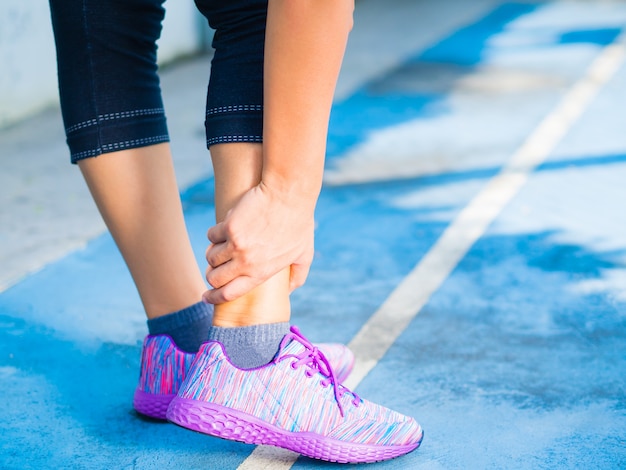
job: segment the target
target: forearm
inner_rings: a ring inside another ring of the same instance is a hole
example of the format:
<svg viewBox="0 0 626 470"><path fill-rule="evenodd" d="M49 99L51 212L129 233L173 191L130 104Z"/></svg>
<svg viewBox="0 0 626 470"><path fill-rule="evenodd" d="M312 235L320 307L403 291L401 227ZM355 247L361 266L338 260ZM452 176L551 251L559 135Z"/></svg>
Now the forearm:
<svg viewBox="0 0 626 470"><path fill-rule="evenodd" d="M352 26L353 0L269 0L265 47L264 88L264 138L262 184L274 192L293 199L313 210L321 187L329 117L334 92L349 32Z"/></svg>
<svg viewBox="0 0 626 470"><path fill-rule="evenodd" d="M262 165L259 184L243 194L228 212L222 211L223 221L209 229L208 236L212 245L207 251L207 280L213 288L203 296L210 303L221 304L235 300L271 278L275 279L283 293L278 296L288 301L288 292L304 283L313 257L313 213L321 187L329 117L336 83L352 21L353 0L269 0L264 61L264 99ZM271 277L282 271L290 276Z"/></svg>

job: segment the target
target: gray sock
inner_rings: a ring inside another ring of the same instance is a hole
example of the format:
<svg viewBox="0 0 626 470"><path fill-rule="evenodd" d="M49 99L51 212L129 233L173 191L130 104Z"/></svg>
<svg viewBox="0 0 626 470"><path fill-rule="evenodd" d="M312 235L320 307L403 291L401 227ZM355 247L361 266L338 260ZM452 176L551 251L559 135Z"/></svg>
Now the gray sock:
<svg viewBox="0 0 626 470"><path fill-rule="evenodd" d="M213 311L213 306L203 302L199 302L184 309L156 318L147 320L149 334L154 335L165 334L171 336L177 347L187 352L197 352L201 344L206 341L209 329L212 325Z"/></svg>
<svg viewBox="0 0 626 470"><path fill-rule="evenodd" d="M290 326L289 322L265 324L241 327L232 327L228 328L212 326L209 331L208 337L210 341L217 341L223 344L232 364L243 369L249 369L259 367L269 363L277 353L281 340L289 332Z"/></svg>

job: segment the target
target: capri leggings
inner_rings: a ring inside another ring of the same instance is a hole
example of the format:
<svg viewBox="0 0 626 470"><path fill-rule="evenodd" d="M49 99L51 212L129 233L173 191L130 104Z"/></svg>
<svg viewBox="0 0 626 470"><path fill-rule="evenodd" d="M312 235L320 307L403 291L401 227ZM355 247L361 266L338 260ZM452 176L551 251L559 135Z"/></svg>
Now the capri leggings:
<svg viewBox="0 0 626 470"><path fill-rule="evenodd" d="M155 144L169 141L157 69L156 46L165 12L162 0L50 0L51 12L56 45L61 108L72 163L105 153ZM207 145L229 142L261 142L263 127L263 59L267 0L196 0L196 4L215 32L213 41L214 53L208 87L205 122Z"/></svg>

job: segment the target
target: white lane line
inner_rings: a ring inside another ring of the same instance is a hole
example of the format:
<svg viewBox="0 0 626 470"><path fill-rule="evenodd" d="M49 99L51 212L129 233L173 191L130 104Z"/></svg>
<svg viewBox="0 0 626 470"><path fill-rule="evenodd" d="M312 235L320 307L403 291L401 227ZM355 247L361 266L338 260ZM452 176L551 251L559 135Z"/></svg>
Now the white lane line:
<svg viewBox="0 0 626 470"><path fill-rule="evenodd" d="M626 56L626 34L621 34L612 45L607 45L589 67L583 77L571 87L559 103L540 123L522 145L502 168L457 216L427 253L354 337L348 345L357 358L354 370L346 382L348 388L354 389L375 366L459 263L474 244L483 234L508 203L521 189L537 166L542 164L593 100L603 86L613 77ZM238 468L242 470L268 469L287 470L295 463L298 454L272 447L258 446Z"/></svg>

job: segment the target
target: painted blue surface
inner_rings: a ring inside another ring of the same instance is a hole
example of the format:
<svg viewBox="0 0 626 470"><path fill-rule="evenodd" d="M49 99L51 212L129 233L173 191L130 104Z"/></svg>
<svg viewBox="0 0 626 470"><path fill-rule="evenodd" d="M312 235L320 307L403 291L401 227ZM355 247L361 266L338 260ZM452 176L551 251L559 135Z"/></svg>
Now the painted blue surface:
<svg viewBox="0 0 626 470"><path fill-rule="evenodd" d="M417 453L378 466L395 468L623 468L626 461L626 287L626 223L621 202L626 200L626 137L620 125L606 123L610 117L623 118L625 69L621 71L580 123L475 246L357 390L363 396L417 417L426 429L426 441ZM28 278L0 295L0 468L236 468L253 447L210 438L172 426L141 419L130 408L139 364L139 342L146 330L139 300L110 236L106 235ZM313 340L348 342L437 239L452 219L500 168L494 163L422 176L386 181L325 186L318 205L316 258L307 285L293 294L294 320ZM456 79L433 93L409 87L427 62L447 61L461 70L457 78L474 74L479 65L519 54L519 45L493 45L494 36L506 39L513 22L546 14L547 6L510 3L500 7L356 91L333 109L329 147L331 168L352 147L366 143L372 132L414 120L455 113ZM569 55L551 65L555 73L567 72L561 86L525 92L527 121L503 119L507 139L497 156L501 165L531 129L561 95L563 87L579 77L616 28L590 29L582 18L580 27L557 34L550 44L533 44L530 49L567 48ZM202 181L182 193L186 219L198 260L202 263L207 225L213 220L212 181ZM324 463L300 459L294 468L327 467ZM499 130L485 125L486 137Z"/></svg>
<svg viewBox="0 0 626 470"><path fill-rule="evenodd" d="M353 145L364 140L369 132L375 129L401 123L417 117L427 117L437 113L446 112L446 107L442 100L455 81L448 82L446 89L435 92L425 92L415 88L414 81L422 71L420 64L432 62L454 64L457 80L473 71L473 66L479 63L486 47L486 41L492 36L502 31L509 22L536 9L535 5L511 3L502 5L477 22L458 31L424 51L410 58L383 76L366 84L346 99L334 105L331 115L328 148L328 159L331 163L333 158L345 152Z"/></svg>
<svg viewBox="0 0 626 470"><path fill-rule="evenodd" d="M480 20L459 30L440 42L425 51L419 56L419 60L429 62L450 62L458 65L475 66L483 60L488 41L495 35L504 31L509 23L524 15L530 14L538 8L537 4L523 3L504 3Z"/></svg>
<svg viewBox="0 0 626 470"><path fill-rule="evenodd" d="M588 43L602 45L608 45L614 41L621 31L619 28L603 28L601 29L584 30L576 31L571 31L563 34L560 38L560 42L564 44L573 43Z"/></svg>

